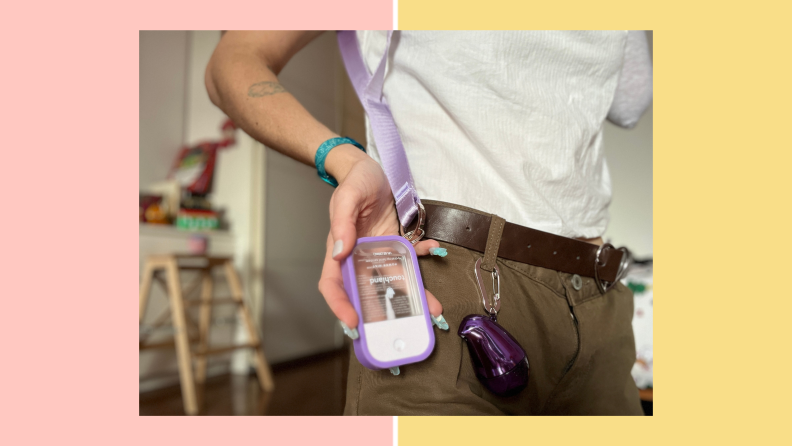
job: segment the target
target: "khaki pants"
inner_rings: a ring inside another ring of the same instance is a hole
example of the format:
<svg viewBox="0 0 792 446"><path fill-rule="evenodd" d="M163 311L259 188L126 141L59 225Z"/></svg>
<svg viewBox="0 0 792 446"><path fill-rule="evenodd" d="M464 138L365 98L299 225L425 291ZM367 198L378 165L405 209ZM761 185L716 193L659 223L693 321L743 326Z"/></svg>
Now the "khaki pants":
<svg viewBox="0 0 792 446"><path fill-rule="evenodd" d="M441 241L448 254L445 258L427 256L419 259L424 285L442 303L450 331L435 329L436 346L429 358L422 362L401 367L401 375L393 376L388 370L372 371L362 366L352 352L350 363L345 415L642 415L638 392L630 373L636 357L631 321L633 314L633 294L620 283L603 296L592 278L583 278L583 286L577 291L572 283L572 275L499 258L501 297L501 307L497 320L526 350L531 372L527 388L517 395L504 398L493 395L481 385L475 376L467 346L457 333L461 319L468 314L485 314L474 272L474 263L483 254Z"/></svg>

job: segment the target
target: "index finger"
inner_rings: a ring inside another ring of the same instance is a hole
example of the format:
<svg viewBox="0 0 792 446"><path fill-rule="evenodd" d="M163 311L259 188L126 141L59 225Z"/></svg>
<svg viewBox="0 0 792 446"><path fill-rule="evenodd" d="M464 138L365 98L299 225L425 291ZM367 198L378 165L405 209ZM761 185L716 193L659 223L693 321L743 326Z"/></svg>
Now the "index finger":
<svg viewBox="0 0 792 446"><path fill-rule="evenodd" d="M424 239L417 243L414 247L417 256L424 256L430 254L430 249L437 248L441 245L437 241L430 239Z"/></svg>

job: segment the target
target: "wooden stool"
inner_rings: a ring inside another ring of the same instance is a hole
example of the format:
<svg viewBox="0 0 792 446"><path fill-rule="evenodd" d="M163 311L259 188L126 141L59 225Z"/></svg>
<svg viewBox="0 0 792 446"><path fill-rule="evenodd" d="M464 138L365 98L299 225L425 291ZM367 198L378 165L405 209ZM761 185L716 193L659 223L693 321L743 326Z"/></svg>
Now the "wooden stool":
<svg viewBox="0 0 792 446"><path fill-rule="evenodd" d="M145 344L146 337L140 340L139 349L160 348L175 345L177 354L182 394L185 411L188 415L198 414L200 403L198 398L196 384L202 389L206 378L207 355L224 353L240 348L254 348L257 377L264 392L271 392L274 387L271 372L262 350L258 334L244 299L240 280L234 267L232 259L228 257L213 257L189 255L158 255L148 257L144 266L140 291L140 323L142 324L150 292L151 284L155 280L161 284L168 294L173 325L175 332L174 340L166 343L152 344ZM248 343L210 349L208 345L211 320L211 306L219 304L232 304L238 307L238 313L248 332ZM230 298L212 298L213 289L212 268L222 266L232 294ZM194 305L199 305L198 338L190 338L188 330L188 319L185 308ZM201 272L199 279L190 290L183 292L180 282L179 270L193 270ZM191 294L200 284L201 296L199 300L185 300L183 296ZM154 323L153 328L163 325L167 320L167 312ZM197 347L190 346L197 340Z"/></svg>

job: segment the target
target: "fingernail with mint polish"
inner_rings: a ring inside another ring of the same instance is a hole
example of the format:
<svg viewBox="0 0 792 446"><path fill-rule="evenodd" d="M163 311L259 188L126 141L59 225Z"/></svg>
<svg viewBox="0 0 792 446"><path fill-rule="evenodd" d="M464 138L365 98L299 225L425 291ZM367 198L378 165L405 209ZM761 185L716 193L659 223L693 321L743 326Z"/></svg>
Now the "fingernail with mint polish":
<svg viewBox="0 0 792 446"><path fill-rule="evenodd" d="M400 374L400 370L398 366L397 367L393 367L389 368L390 372L394 375L396 376Z"/></svg>
<svg viewBox="0 0 792 446"><path fill-rule="evenodd" d="M338 239L334 244L333 250L332 253L332 257L334 257L338 255L343 249L343 240Z"/></svg>
<svg viewBox="0 0 792 446"><path fill-rule="evenodd" d="M345 334L346 335L353 340L358 339L359 335L357 329L355 328L350 329L343 321L338 321L341 326Z"/></svg>
<svg viewBox="0 0 792 446"><path fill-rule="evenodd" d="M441 257L445 257L447 255L447 251L445 248L441 248L437 247L439 248L430 248L429 250L429 254Z"/></svg>
<svg viewBox="0 0 792 446"><path fill-rule="evenodd" d="M449 330L449 326L442 314L436 318L430 314L433 324L436 325L439 329L444 330Z"/></svg>

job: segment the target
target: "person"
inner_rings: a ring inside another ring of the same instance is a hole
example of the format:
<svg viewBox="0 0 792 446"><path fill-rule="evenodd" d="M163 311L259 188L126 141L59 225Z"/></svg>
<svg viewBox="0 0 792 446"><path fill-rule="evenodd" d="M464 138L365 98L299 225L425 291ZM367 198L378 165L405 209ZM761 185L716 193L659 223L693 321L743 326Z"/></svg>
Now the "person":
<svg viewBox="0 0 792 446"><path fill-rule="evenodd" d="M638 393L630 374L636 356L631 324L633 294L616 279L623 254L602 241L611 197L610 179L602 148L602 129L605 118L625 127L633 126L651 101L651 62L644 32L610 31L575 32L531 31L418 31L393 34L383 89L404 146L418 192L426 209L426 238L415 244L430 310L438 325L435 350L426 361L406 366L400 375L366 369L351 357L345 414L378 415L597 414L641 415ZM317 121L278 82L277 76L292 56L322 32L261 31L224 33L206 69L206 87L212 101L253 138L305 164L313 165L318 146L338 135ZM367 154L351 144L338 145L326 155L325 170L339 182L329 204L331 225L319 290L349 336L356 337L359 320L344 290L339 262L349 255L358 237L399 234L399 228L393 195L381 165L376 143L367 120ZM481 259L499 272L501 308L497 320L524 347L531 367L527 389L516 395L502 398L489 392L477 379L464 341L455 333L463 317L484 312L473 266ZM385 31L358 31L357 38L367 69L372 73L386 49Z"/></svg>

